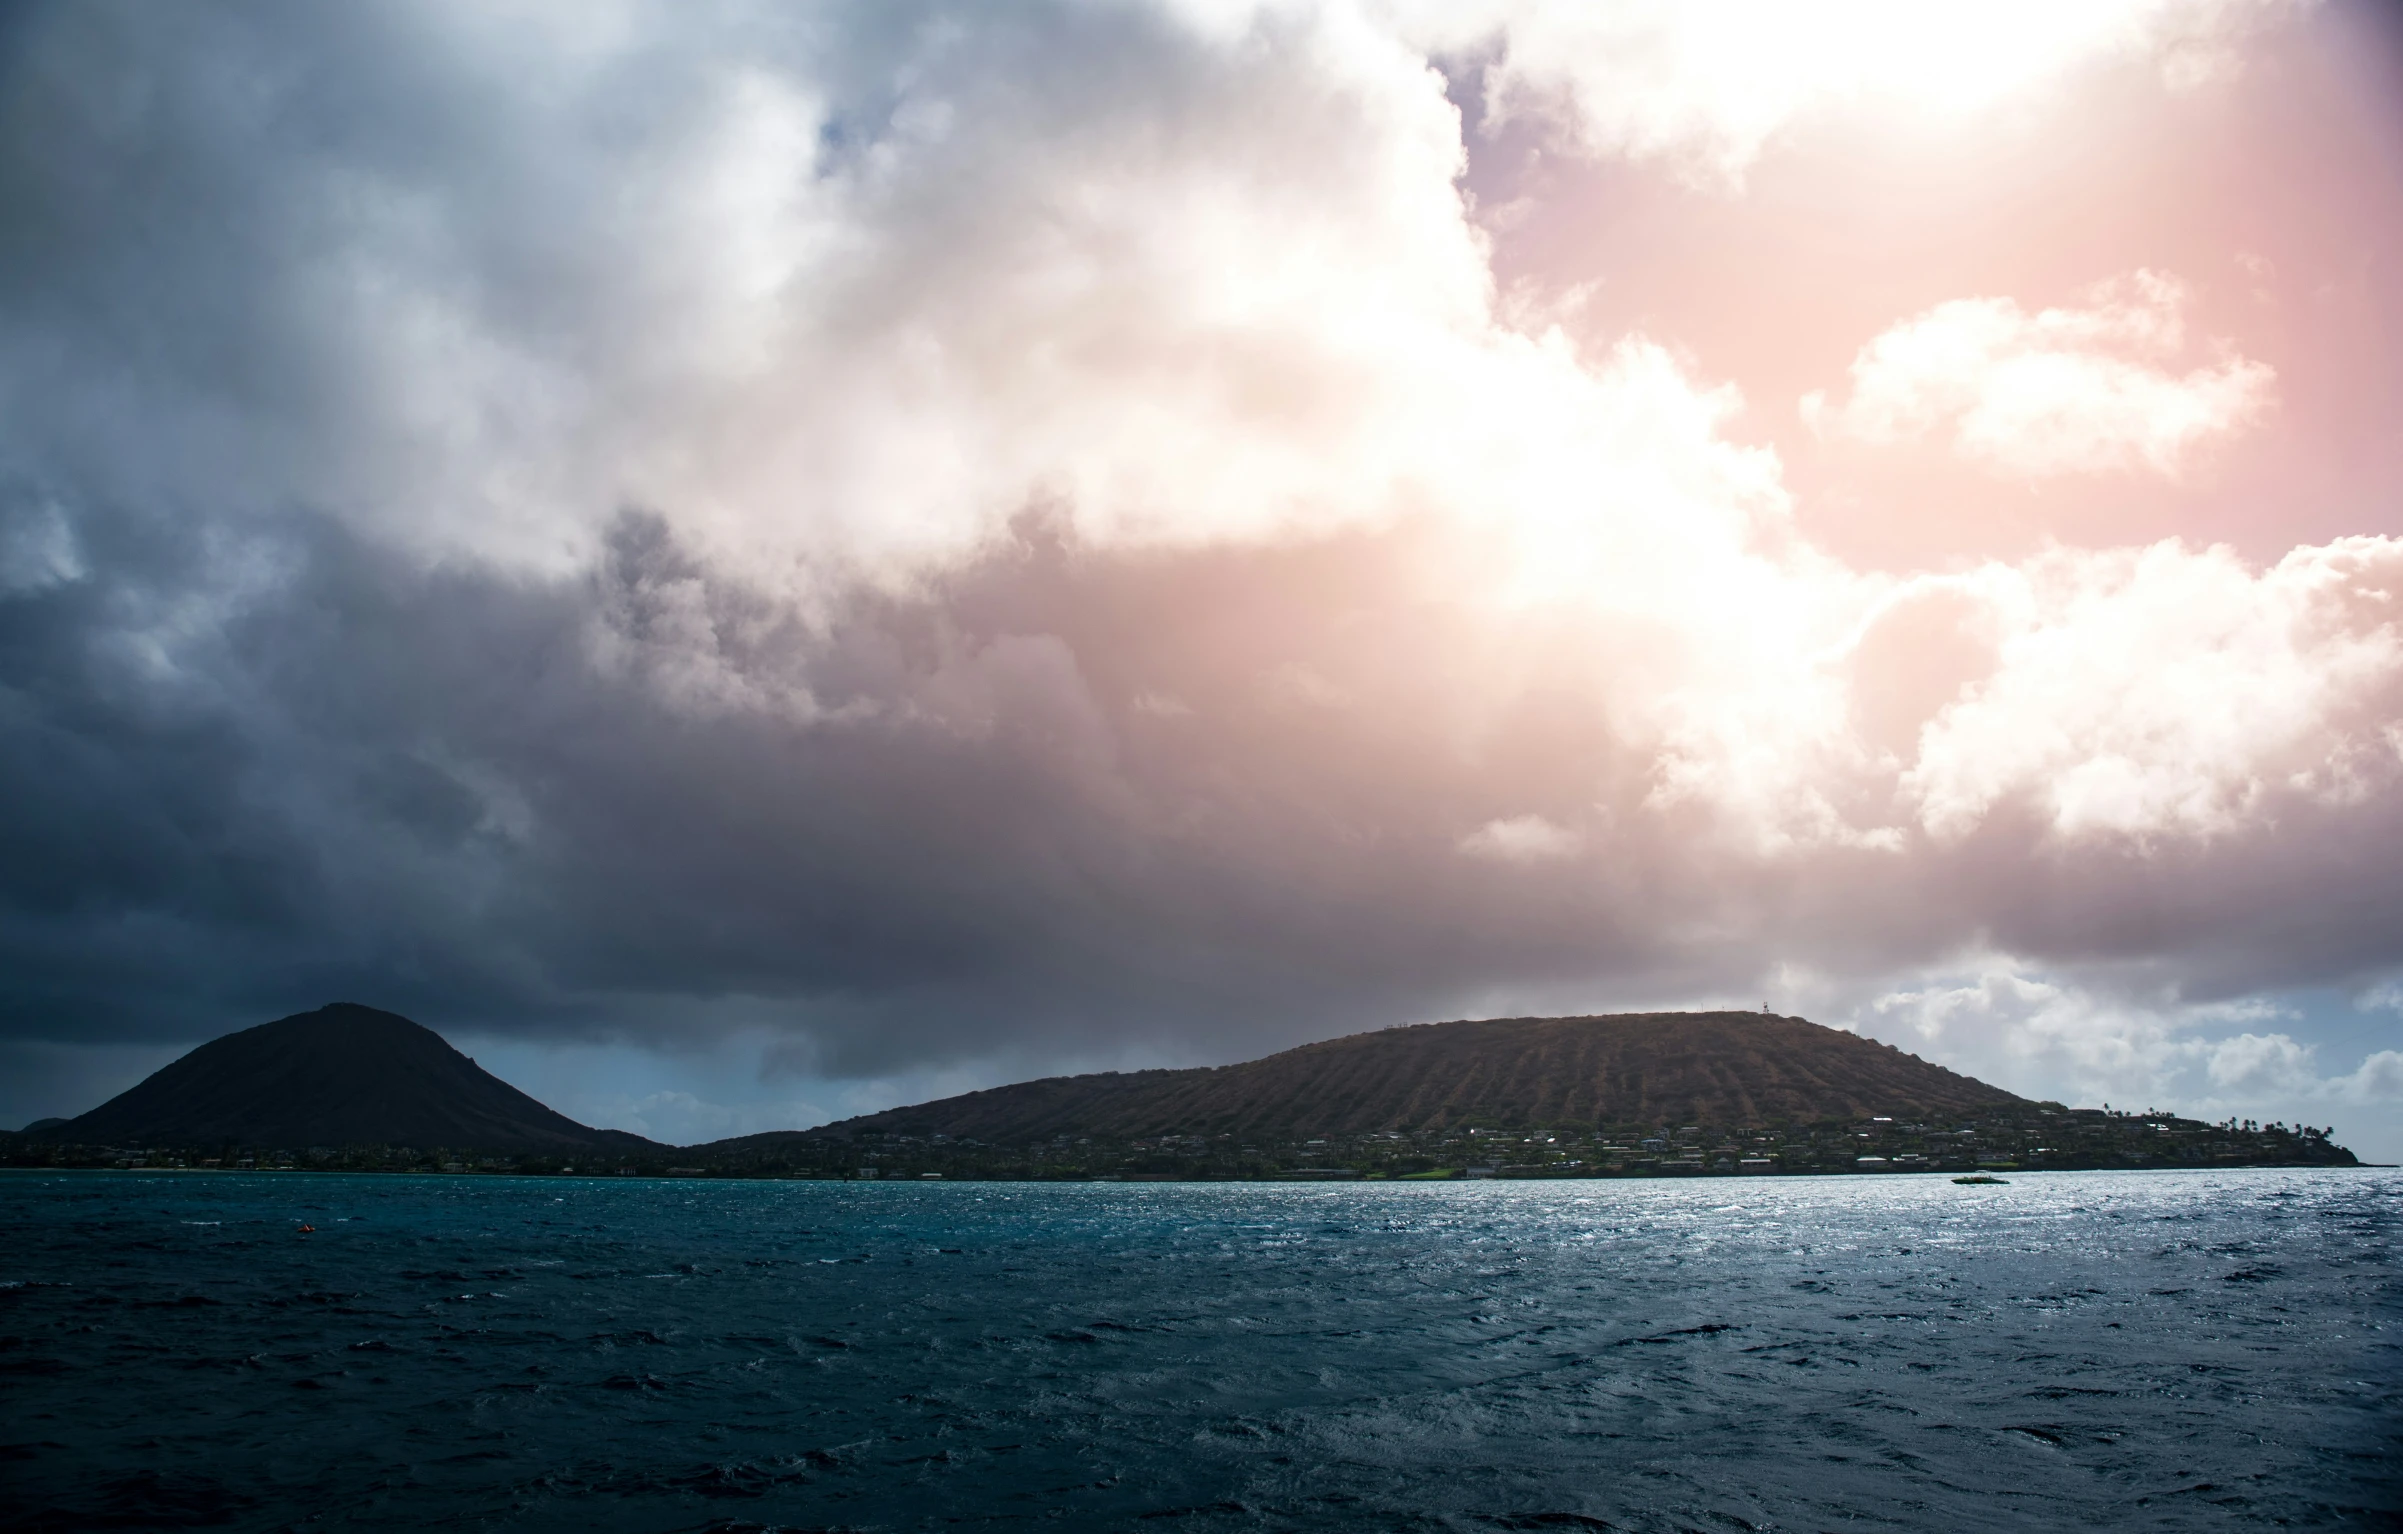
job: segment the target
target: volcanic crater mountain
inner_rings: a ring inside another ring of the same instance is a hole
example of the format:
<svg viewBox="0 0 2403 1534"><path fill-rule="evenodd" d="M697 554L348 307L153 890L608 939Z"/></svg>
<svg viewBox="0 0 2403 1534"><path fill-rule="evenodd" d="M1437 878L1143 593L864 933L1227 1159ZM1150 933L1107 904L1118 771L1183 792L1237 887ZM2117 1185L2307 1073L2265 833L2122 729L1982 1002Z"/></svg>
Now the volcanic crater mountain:
<svg viewBox="0 0 2403 1534"><path fill-rule="evenodd" d="M1465 1125L1806 1123L1873 1116L1931 1118L2032 1105L2017 1096L1886 1045L1798 1018L1736 1011L1462 1021L1401 1027L1343 1037L1228 1066L1094 1074L1034 1080L852 1118L809 1134L841 1137L876 1132L1022 1144L1064 1135L1131 1140L1165 1134L1230 1134L1267 1139L1441 1129ZM758 1147L781 1136L749 1136L710 1148Z"/></svg>
<svg viewBox="0 0 2403 1534"><path fill-rule="evenodd" d="M337 1003L237 1032L203 1044L118 1096L77 1118L30 1126L29 1136L68 1143L137 1146L244 1146L275 1149L382 1144L540 1154L606 1149L633 1152L665 1149L637 1135L579 1124L486 1072L433 1031L399 1015L352 1003Z"/></svg>

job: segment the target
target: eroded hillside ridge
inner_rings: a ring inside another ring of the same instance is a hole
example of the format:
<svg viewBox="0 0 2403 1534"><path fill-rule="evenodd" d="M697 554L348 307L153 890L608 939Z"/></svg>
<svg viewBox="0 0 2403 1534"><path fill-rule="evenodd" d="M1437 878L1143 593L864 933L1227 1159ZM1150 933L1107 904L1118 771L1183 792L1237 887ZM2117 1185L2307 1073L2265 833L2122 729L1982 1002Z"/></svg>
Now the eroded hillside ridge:
<svg viewBox="0 0 2403 1534"><path fill-rule="evenodd" d="M1284 1137L1438 1130L1472 1123L1504 1127L1562 1124L1771 1124L1885 1116L1944 1117L2027 1103L2022 1098L1887 1045L1797 1018L1736 1011L1460 1021L1400 1027L1315 1043L1233 1066L1046 1078L858 1117L820 1132L940 1135L997 1144L1030 1143L1064 1134L1127 1139L1173 1133Z"/></svg>

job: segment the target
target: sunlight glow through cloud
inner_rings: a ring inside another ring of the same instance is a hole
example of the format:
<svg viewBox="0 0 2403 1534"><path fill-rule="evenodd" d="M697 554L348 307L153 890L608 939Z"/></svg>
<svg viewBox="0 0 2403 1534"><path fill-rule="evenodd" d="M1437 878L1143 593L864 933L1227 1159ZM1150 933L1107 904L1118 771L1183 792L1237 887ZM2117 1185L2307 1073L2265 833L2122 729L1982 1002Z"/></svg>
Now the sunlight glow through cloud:
<svg viewBox="0 0 2403 1534"><path fill-rule="evenodd" d="M1484 76L1495 119L1523 116L1557 120L1586 152L1676 159L1721 185L1738 180L1774 134L1810 110L1862 98L1895 102L1917 112L1973 113L2015 93L2044 89L2070 70L2096 61L2146 57L2172 81L2193 82L2235 67L2236 45L2248 30L2293 7L2289 0L2038 0L2004 7L1963 0L1843 0L1802 6L1770 0L1702 0L1670 7L1610 0L1584 5L1553 5L1532 0L1397 5L1408 34L1438 49L1497 55Z"/></svg>

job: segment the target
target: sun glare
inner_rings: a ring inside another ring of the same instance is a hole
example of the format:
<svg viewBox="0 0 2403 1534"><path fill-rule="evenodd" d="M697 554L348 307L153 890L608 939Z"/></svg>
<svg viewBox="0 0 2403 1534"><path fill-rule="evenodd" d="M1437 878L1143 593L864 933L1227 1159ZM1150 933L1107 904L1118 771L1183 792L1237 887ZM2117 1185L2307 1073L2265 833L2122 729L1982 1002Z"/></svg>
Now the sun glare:
<svg viewBox="0 0 2403 1534"><path fill-rule="evenodd" d="M1856 0L1843 4L1804 7L1748 0L1729 0L1728 4L1687 8L1681 25L1693 31L1692 48L1725 58L1726 37L1745 37L1759 86L1782 79L1786 94L1803 97L1856 92L1938 107L1974 109L2051 80L2085 63L2142 55L2154 56L2174 79L2190 79L2215 68L2247 10L2267 10L2271 0L2204 6L2149 0L2029 0L2010 6L1918 0Z"/></svg>

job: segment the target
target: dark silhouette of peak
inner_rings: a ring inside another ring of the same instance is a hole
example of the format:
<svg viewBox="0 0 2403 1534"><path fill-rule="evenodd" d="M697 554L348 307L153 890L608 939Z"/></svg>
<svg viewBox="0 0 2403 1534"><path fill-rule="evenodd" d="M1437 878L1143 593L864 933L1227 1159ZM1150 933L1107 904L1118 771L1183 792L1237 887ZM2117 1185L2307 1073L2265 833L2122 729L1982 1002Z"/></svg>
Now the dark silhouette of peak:
<svg viewBox="0 0 2403 1534"><path fill-rule="evenodd" d="M27 1128L32 1137L68 1143L167 1146L237 1145L290 1149L378 1144L531 1154L658 1148L638 1135L589 1128L565 1117L478 1067L432 1030L396 1014L353 1003L336 1003L218 1038L191 1051L129 1090L78 1118Z"/></svg>
<svg viewBox="0 0 2403 1534"><path fill-rule="evenodd" d="M1809 1123L1874 1116L1933 1118L2028 1103L2012 1094L1876 1042L1798 1018L1734 1012L1464 1021L1396 1028L1325 1041L1233 1066L1047 1078L859 1117L808 1133L839 1136L868 1132L951 1136L1007 1146L1072 1134L1120 1139L1175 1133L1294 1139L1310 1135L1425 1130L1461 1126Z"/></svg>

